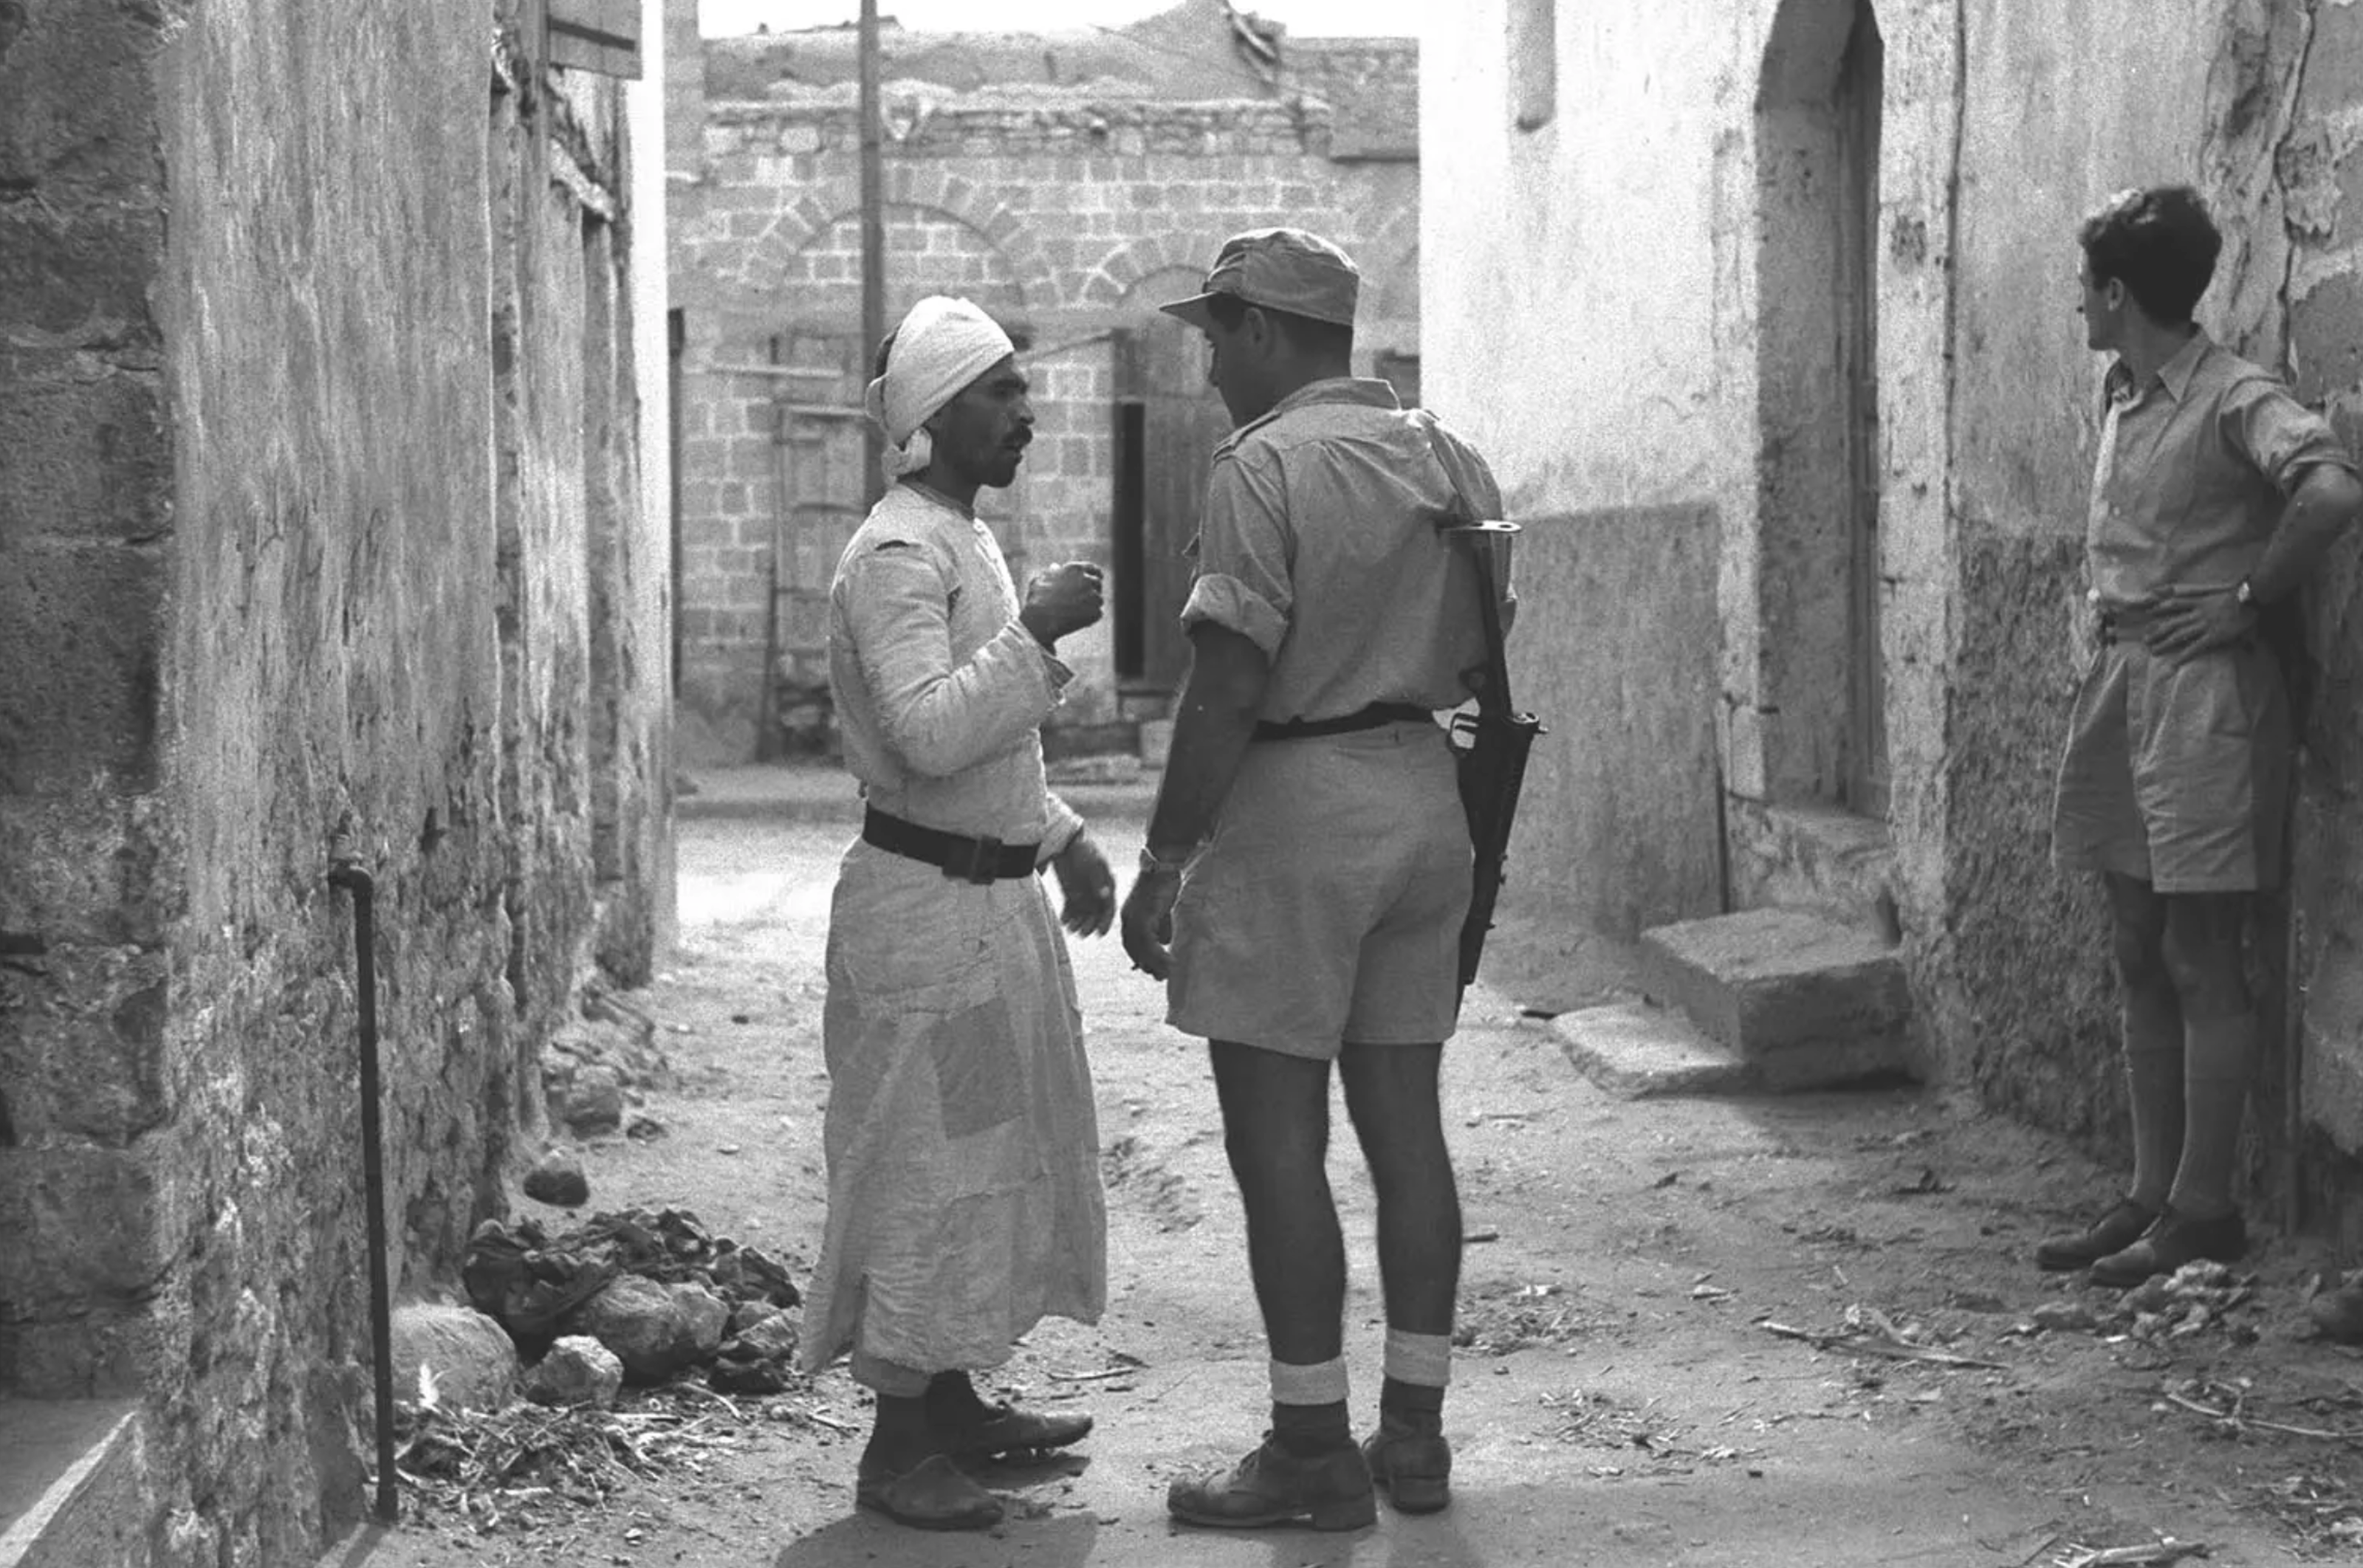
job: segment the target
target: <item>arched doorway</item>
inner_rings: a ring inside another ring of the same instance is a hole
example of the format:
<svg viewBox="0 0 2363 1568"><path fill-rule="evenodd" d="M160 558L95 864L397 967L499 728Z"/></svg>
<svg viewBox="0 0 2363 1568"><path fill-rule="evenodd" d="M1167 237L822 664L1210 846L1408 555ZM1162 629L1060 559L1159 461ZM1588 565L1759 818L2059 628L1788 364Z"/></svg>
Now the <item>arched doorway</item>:
<svg viewBox="0 0 2363 1568"><path fill-rule="evenodd" d="M1884 681L1880 652L1880 444L1877 365L1879 182L1885 50L1872 0L1785 0L1768 44L1757 107L1758 431L1758 704L1764 714L1765 785L1774 802L1831 804L1882 819L1889 806Z"/></svg>

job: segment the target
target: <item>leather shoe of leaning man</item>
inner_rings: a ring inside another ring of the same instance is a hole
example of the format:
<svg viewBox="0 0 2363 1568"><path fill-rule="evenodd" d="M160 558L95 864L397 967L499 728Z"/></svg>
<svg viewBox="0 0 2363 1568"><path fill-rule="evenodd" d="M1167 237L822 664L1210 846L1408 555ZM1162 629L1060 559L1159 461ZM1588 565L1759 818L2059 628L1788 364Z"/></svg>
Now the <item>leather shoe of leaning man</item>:
<svg viewBox="0 0 2363 1568"><path fill-rule="evenodd" d="M2094 1285L2128 1289L2155 1275L2170 1275L2186 1264L2204 1259L2228 1264L2237 1262L2247 1249L2244 1223L2236 1210L2208 1219L2193 1219L2178 1213L2169 1206L2141 1239L2093 1263L2090 1277Z"/></svg>
<svg viewBox="0 0 2363 1568"><path fill-rule="evenodd" d="M2129 1199L2124 1199L2082 1231L2046 1238L2037 1243L2035 1255L2038 1267L2047 1271L2065 1271L2087 1268L2102 1258L2116 1253L2140 1239L2158 1219L2158 1213Z"/></svg>
<svg viewBox="0 0 2363 1568"><path fill-rule="evenodd" d="M963 1474L948 1455L936 1454L899 1475L865 1470L857 1476L856 1499L859 1506L878 1511L904 1525L929 1530L981 1530L1001 1523L1005 1509L999 1498Z"/></svg>

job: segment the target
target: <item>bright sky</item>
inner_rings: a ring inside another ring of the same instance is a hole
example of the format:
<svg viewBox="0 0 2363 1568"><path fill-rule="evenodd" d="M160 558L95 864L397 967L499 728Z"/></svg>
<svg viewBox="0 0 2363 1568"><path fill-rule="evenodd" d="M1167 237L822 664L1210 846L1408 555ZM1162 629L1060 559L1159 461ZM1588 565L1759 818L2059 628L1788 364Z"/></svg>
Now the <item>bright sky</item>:
<svg viewBox="0 0 2363 1568"><path fill-rule="evenodd" d="M1054 31L1094 26L1120 26L1170 7L1174 0L1026 0L1019 6L981 6L973 0L879 0L879 10L912 30L972 30ZM1292 34L1303 36L1414 36L1424 0L1252 0L1240 7L1285 24ZM710 37L752 33L760 23L782 31L854 21L859 16L860 0L701 0L700 31Z"/></svg>

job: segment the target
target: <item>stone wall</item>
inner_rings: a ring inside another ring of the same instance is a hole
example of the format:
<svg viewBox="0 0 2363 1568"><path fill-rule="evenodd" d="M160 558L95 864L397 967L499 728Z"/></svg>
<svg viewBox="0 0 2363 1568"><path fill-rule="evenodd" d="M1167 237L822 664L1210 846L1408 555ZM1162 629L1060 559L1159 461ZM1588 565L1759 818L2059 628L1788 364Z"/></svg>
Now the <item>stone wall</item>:
<svg viewBox="0 0 2363 1568"><path fill-rule="evenodd" d="M504 1206L503 1172L539 1110L539 1048L593 963L643 976L670 918L662 535L643 521L642 404L638 319L660 306L661 224L632 244L626 94L605 80L542 72L513 4L125 6L85 0L0 15L0 423L12 460L1 470L0 750L0 1397L146 1395L152 1562L304 1562L360 1507L369 1406L351 900L326 877L346 856L374 877L392 1275L410 1292L448 1285L472 1222Z"/></svg>
<svg viewBox="0 0 2363 1568"><path fill-rule="evenodd" d="M962 293L993 312L1028 345L1038 433L1015 487L981 499L1020 570L1025 560L1110 559L1119 331L1142 331L1159 302L1193 292L1223 237L1244 227L1291 223L1333 235L1365 269L1360 361L1417 354L1417 174L1406 137L1364 114L1343 151L1338 109L1307 87L1284 97L1194 102L989 84L964 94L897 81L886 98L888 324L926 292ZM824 685L819 591L862 501L857 425L828 440L780 410L785 401L852 403L869 366L860 324L859 129L851 84L785 87L769 100L709 98L701 147L673 149L674 302L685 314L681 466L683 755L741 761L758 752L767 647L777 650L773 679L796 690ZM1354 83L1400 94L1416 62L1401 41L1361 40L1359 49L1306 51L1307 69L1348 105ZM1055 723L1098 727L1124 718L1105 624L1063 646L1081 676ZM766 41L708 39L706 83L745 83ZM791 382L758 370L777 360L831 366L836 373Z"/></svg>
<svg viewBox="0 0 2363 1568"><path fill-rule="evenodd" d="M2058 878L2047 865L2049 778L2080 650L2081 510L2097 435L2097 363L2075 319L2076 222L2117 188L2191 179L2211 193L2229 243L2202 319L2356 433L2363 429L2357 199L2363 187L2363 10L2343 4L2267 6L2246 0L1881 0L1873 7L1886 51L1876 226L1880 638L1895 895L1936 1071L2036 1120L2115 1144L2123 1124L2102 913L2091 890ZM1813 269L1799 267L1793 161L1812 158L1817 105L1855 0L1769 0L1596 17L1541 0L1496 0L1426 40L1426 376L1435 403L1495 456L1515 513L1541 517L1703 506L1720 518L1721 767L1735 824L1830 793L1808 726L1829 679L1798 677L1797 554L1814 541L1787 526L1776 477L1831 432L1831 411L1796 419L1842 368L1801 359L1781 340ZM2325 668L2312 724L2299 889L2306 1117L2319 1130L2308 1182L2335 1187L2363 1140L2363 902L2356 894L2358 659L2351 630L2357 580L2350 544L2310 595L2313 642ZM1538 129L1516 128L1504 39L1514 11L1548 15L1561 94ZM1546 719L1587 734L1616 717L1614 697L1537 662L1519 671ZM2254 1181L2265 1191L2289 1106L2277 1061L2259 1068ZM1536 617L1597 614L1600 591L1569 575L1521 582ZM2259 922L2255 966L2269 977L2283 961L2279 900ZM1559 874L1662 876L1645 857ZM1665 67L1675 39L1704 39L1690 70ZM1676 888L1607 892L1631 905ZM1665 613L1693 613L1677 590Z"/></svg>

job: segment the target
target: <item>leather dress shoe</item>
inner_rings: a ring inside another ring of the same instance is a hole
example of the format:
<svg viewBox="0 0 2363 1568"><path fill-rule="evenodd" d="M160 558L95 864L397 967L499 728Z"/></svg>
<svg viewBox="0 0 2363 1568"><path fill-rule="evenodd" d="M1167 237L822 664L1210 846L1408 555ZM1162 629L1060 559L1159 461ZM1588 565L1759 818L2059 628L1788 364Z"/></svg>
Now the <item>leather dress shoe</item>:
<svg viewBox="0 0 2363 1568"><path fill-rule="evenodd" d="M1437 1512L1449 1505L1450 1447L1433 1420L1407 1419L1382 1410L1380 1428L1363 1442L1362 1451L1375 1486L1386 1492L1393 1507L1400 1512L1416 1514Z"/></svg>
<svg viewBox="0 0 2363 1568"><path fill-rule="evenodd" d="M939 1423L937 1432L947 1450L957 1462L971 1463L1034 1457L1077 1443L1092 1432L1095 1422L1090 1414L1044 1415L1005 1403L987 1406L967 1419Z"/></svg>
<svg viewBox="0 0 2363 1568"><path fill-rule="evenodd" d="M935 1454L898 1475L865 1468L857 1474L856 1504L881 1512L903 1525L931 1530L982 1530L1001 1523L1005 1509L999 1498L963 1474L948 1455Z"/></svg>
<svg viewBox="0 0 2363 1568"><path fill-rule="evenodd" d="M1240 1529L1305 1525L1319 1530L1347 1530L1368 1527L1376 1521L1376 1502L1370 1474L1361 1450L1349 1442L1310 1455L1297 1455L1270 1436L1229 1470L1174 1480L1169 1490L1169 1512L1178 1520L1198 1526Z"/></svg>
<svg viewBox="0 0 2363 1568"><path fill-rule="evenodd" d="M2085 1268L2136 1242L2158 1220L2158 1212L2125 1198L2082 1231L2047 1238L2038 1242L2035 1254L2038 1266L2047 1271L2060 1272Z"/></svg>
<svg viewBox="0 0 2363 1568"><path fill-rule="evenodd" d="M2092 1263L2091 1278L2094 1284L2127 1289L2155 1275L2170 1275L2188 1263L2203 1259L2229 1264L2238 1261L2247 1248L2244 1223L2237 1210L2202 1220L2178 1214L2169 1205L2139 1240Z"/></svg>

